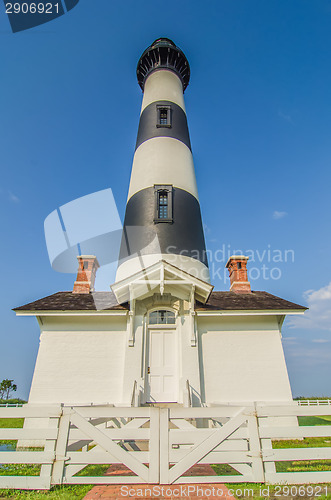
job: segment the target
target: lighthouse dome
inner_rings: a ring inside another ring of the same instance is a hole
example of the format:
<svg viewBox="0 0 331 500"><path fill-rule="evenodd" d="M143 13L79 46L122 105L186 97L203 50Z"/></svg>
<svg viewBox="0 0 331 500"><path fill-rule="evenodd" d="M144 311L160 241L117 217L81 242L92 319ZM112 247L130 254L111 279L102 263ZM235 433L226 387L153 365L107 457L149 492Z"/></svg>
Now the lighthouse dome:
<svg viewBox="0 0 331 500"><path fill-rule="evenodd" d="M181 49L177 47L175 43L169 38L162 37L155 40L143 53L137 65L137 77L140 87L144 90L145 81L150 74L155 71L161 69L167 69L176 73L182 82L184 92L187 87L190 77L190 69L188 61Z"/></svg>

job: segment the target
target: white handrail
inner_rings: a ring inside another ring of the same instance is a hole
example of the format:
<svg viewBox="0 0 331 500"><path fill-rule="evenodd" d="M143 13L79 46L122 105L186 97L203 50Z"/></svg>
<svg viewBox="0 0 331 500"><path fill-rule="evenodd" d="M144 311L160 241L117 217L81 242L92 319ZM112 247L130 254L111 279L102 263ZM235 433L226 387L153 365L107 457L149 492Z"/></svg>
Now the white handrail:
<svg viewBox="0 0 331 500"><path fill-rule="evenodd" d="M184 402L184 407L192 407L192 401L191 388L189 382L189 380L186 380L184 391L184 398L183 404Z"/></svg>
<svg viewBox="0 0 331 500"><path fill-rule="evenodd" d="M137 381L135 379L133 386L131 398L131 407L139 407L139 393L137 389L138 383L137 385Z"/></svg>

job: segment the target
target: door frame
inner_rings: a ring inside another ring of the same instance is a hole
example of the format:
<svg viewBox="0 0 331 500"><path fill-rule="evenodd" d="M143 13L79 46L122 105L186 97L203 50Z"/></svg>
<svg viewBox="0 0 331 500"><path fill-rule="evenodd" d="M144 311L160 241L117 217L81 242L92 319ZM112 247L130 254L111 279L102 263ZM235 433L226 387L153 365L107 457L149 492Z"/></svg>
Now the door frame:
<svg viewBox="0 0 331 500"><path fill-rule="evenodd" d="M174 366L175 372L176 387L174 401L172 402L179 402L179 357L178 315L178 311L169 307L165 307L159 306L150 309L146 316L146 335L145 350L144 377L144 403L152 403L153 401L148 401L149 391L149 378L148 369L150 361L151 330L173 330L174 334L175 344L176 349L175 352L176 357ZM160 310L164 310L172 312L175 314L175 324L149 324L149 313Z"/></svg>

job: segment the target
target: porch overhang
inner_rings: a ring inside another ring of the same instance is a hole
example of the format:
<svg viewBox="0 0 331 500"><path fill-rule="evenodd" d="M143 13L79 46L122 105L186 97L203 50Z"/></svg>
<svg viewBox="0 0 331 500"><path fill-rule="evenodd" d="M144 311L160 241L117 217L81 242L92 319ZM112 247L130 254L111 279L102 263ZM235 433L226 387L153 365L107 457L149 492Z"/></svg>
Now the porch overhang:
<svg viewBox="0 0 331 500"><path fill-rule="evenodd" d="M148 296L157 293L163 294L168 293L179 298L190 300L193 291L195 299L205 304L214 287L206 282L194 276L163 260L160 261L136 273L131 276L113 284L111 288L119 304L138 299L142 300Z"/></svg>

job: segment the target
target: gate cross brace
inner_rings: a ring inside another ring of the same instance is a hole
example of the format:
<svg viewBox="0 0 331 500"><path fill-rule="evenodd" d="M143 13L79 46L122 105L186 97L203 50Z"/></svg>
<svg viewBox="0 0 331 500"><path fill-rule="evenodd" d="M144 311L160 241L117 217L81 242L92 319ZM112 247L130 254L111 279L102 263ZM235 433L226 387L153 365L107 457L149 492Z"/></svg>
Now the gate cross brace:
<svg viewBox="0 0 331 500"><path fill-rule="evenodd" d="M149 469L126 451L116 444L103 432L91 424L78 413L75 410L71 417L71 422L79 428L101 446L105 450L118 460L125 465L145 481L148 482L149 474Z"/></svg>
<svg viewBox="0 0 331 500"><path fill-rule="evenodd" d="M192 450L174 466L169 471L169 483L171 484L187 470L211 452L214 448L220 444L244 423L248 419L243 413L245 408L241 408L239 412L220 429L216 431Z"/></svg>

